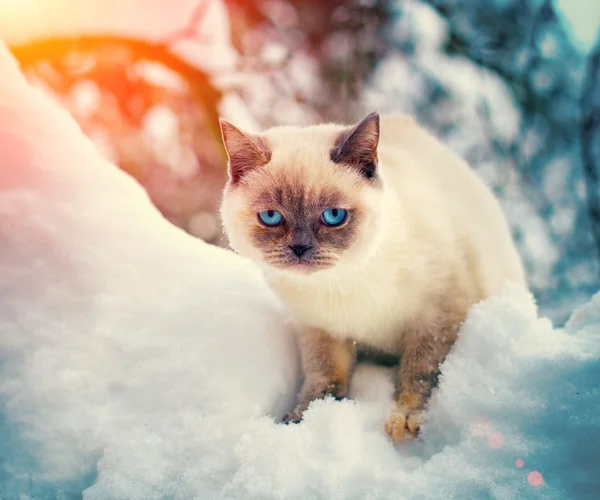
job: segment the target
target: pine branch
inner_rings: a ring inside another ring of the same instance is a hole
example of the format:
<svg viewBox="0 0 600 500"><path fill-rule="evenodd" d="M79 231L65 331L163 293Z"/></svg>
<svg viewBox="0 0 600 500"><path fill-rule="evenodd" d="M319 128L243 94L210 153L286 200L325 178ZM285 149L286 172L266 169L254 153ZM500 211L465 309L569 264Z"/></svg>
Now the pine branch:
<svg viewBox="0 0 600 500"><path fill-rule="evenodd" d="M598 254L600 259L600 184L599 179L600 169L600 47L600 36L595 46L587 60L585 76L580 101L582 118L580 132L582 163L586 187L588 211L591 228Z"/></svg>

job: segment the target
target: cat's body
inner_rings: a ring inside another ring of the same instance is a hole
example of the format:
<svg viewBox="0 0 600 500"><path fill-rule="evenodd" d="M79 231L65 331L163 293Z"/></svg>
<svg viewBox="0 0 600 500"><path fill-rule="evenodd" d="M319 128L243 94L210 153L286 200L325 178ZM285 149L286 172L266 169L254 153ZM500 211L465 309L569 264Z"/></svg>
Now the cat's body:
<svg viewBox="0 0 600 500"><path fill-rule="evenodd" d="M407 116L379 117L374 113L353 128L330 124L304 128L278 127L259 135L258 160L244 156L238 166L255 164L236 179L233 171L222 204L223 223L233 248L263 265L267 279L301 325L300 343L306 380L298 406L289 419L297 422L312 399L328 394L343 398L354 357L353 343L363 344L389 353L403 355L397 397L399 406L386 428L395 439L401 439L406 431L416 433L420 413L436 380L438 367L456 338L458 328L471 304L498 292L507 281L525 285L523 268L497 200L466 163ZM317 223L319 213L332 205L348 212L347 219L336 228ZM257 136L235 137L235 129L223 130L232 169L245 139L257 140ZM273 228L256 221L256 214L264 210L281 211L283 221ZM293 247L298 241L308 248L306 258L280 249Z"/></svg>
<svg viewBox="0 0 600 500"><path fill-rule="evenodd" d="M379 152L381 174L390 192L386 210L391 211L385 234L377 250L364 265L339 273L334 268L299 280L297 276L265 269L272 286L304 323L323 329L342 339L351 339L383 349L399 352L402 331L412 328L414 322L433 320L440 314L439 308L455 307L464 308L464 304L475 302L498 291L507 278L520 283L524 282L523 271L504 218L494 197L464 161L450 153L410 118L391 116L381 118L381 134Z"/></svg>

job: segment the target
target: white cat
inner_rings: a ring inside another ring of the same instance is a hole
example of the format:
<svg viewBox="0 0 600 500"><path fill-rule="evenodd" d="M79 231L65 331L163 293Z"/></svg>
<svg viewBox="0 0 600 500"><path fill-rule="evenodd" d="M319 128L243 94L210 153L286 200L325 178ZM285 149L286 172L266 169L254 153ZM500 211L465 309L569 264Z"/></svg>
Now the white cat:
<svg viewBox="0 0 600 500"><path fill-rule="evenodd" d="M386 429L395 441L418 433L421 413L437 380L439 367L454 342L470 305L498 292L509 281L526 287L523 267L498 202L486 186L462 159L407 116L383 116L373 112L351 128L333 123L304 127L280 126L258 134L248 134L221 119L222 136L229 158L229 179L224 192L221 211L224 228L233 249L262 265L269 283L287 305L302 328L299 339L305 380L295 409L285 419L297 423L312 400L328 395L344 398L357 345L402 357L396 396L397 407L386 423Z"/></svg>

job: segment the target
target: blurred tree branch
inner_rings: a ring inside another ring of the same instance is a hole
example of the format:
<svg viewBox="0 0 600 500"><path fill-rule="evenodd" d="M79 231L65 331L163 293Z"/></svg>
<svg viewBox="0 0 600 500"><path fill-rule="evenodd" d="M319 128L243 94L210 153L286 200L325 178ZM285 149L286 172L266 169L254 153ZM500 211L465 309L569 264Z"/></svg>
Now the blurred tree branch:
<svg viewBox="0 0 600 500"><path fill-rule="evenodd" d="M449 33L446 49L449 53L462 55L480 67L496 75L504 81L524 111L543 110L550 103L536 91L529 78L539 63L539 57L536 48L542 30L548 23L557 22L552 0L544 0L540 7L533 11L523 21L528 27L523 49L524 61L521 68L503 63L501 58L494 57L498 48L509 45L510 36L502 32L495 38L474 41L461 33L460 23L455 21L456 12L451 9L458 7L443 0L424 0L448 21ZM519 132L508 153L514 160L514 171L524 183L529 186L529 194L543 213L549 210L549 203L535 186L537 181L533 178L532 168L528 168L530 159L525 157L523 153L529 123L524 115L519 127ZM496 148L500 149L500 145L494 140L495 132L490 125L487 101L483 99L477 109L477 114L490 143ZM509 178L506 172L505 181Z"/></svg>
<svg viewBox="0 0 600 500"><path fill-rule="evenodd" d="M447 45L448 54L461 54L478 65L494 73L504 80L510 88L518 102L529 109L542 107L543 102L536 91L530 84L527 78L527 72L515 67L514 71L510 70L508 65L502 64L501 60L485 56L485 51L476 45L459 31L457 24L452 21L452 13L442 0L424 0L429 4L443 17L449 21L450 35ZM530 47L535 41L537 31L541 21L545 21L548 15L554 15L552 4L551 0L545 0L541 6L530 21L533 32L529 37ZM489 50L493 51L495 46L502 44L503 40L499 39L492 42ZM529 71L535 62L529 54L527 61Z"/></svg>
<svg viewBox="0 0 600 500"><path fill-rule="evenodd" d="M53 61L58 61L63 58L65 54L81 51L86 52L102 51L108 47L126 47L133 55L136 60L145 60L158 62L165 67L175 72L185 80L194 94L206 101L215 102L221 99L221 94L210 81L209 76L203 71L188 63L173 53L171 49L164 42L156 43L113 35L96 36L92 35L86 35L77 37L58 37L39 39L19 45L11 45L10 49L22 66L29 65L42 58ZM218 113L214 108L211 118L216 124L218 121Z"/></svg>
<svg viewBox="0 0 600 500"><path fill-rule="evenodd" d="M556 15L553 5L553 0L544 0L538 10L533 13L533 18L531 22L531 28L525 53L526 61L523 68L520 82L525 92L522 103L525 109L534 110L544 105L533 88L528 82L527 77L532 74L539 62L539 57L536 47L542 29L547 23L556 21ZM523 117L517 139L511 152L515 160L516 171L529 187L529 193L543 213L548 214L551 209L551 204L536 187L536 183L532 168L528 168L529 159L523 154L528 125L527 120Z"/></svg>
<svg viewBox="0 0 600 500"><path fill-rule="evenodd" d="M187 24L182 28L166 36L159 44L168 47L179 41L193 39L203 42L208 42L208 38L200 32L205 19L207 11L212 3L211 0L201 0L195 7L190 16Z"/></svg>
<svg viewBox="0 0 600 500"><path fill-rule="evenodd" d="M600 184L599 180L600 172L600 36L587 59L585 77L581 97L581 112L582 116L580 133L582 161L587 195L588 210L592 232L599 257L600 257Z"/></svg>
<svg viewBox="0 0 600 500"><path fill-rule="evenodd" d="M368 80L376 65L390 48L381 34L391 17L391 3L387 0L375 0L367 2L360 0L324 2L320 0L224 0L230 14L232 43L241 56L238 70L247 72L255 79L261 77L265 79L261 91L270 93L274 104L265 107L263 98L261 105L251 110L256 119L265 126L287 119L287 113L277 114L278 104L293 104L312 115L306 120L353 120L359 112L361 86ZM255 94L250 86L240 89L243 98L251 107ZM297 113L293 121L301 119Z"/></svg>

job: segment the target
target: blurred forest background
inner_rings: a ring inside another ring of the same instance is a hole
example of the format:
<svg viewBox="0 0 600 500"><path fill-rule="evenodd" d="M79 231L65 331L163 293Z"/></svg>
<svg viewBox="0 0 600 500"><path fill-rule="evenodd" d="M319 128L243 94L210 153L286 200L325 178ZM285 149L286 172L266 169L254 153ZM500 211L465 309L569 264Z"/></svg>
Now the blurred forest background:
<svg viewBox="0 0 600 500"><path fill-rule="evenodd" d="M325 121L352 122L370 111L410 113L463 156L498 194L511 225L543 313L560 323L576 304L600 288L600 4L592 0L581 3L582 18L596 30L596 41L585 48L576 41L556 2L549 0L330 0L132 0L126 1L0 0L0 36L4 37L30 80L50 93L70 111L101 151L142 184L163 215L182 229L213 244L226 246L217 212L226 173L217 120L219 114L244 127L257 130L279 123L307 124Z"/></svg>

